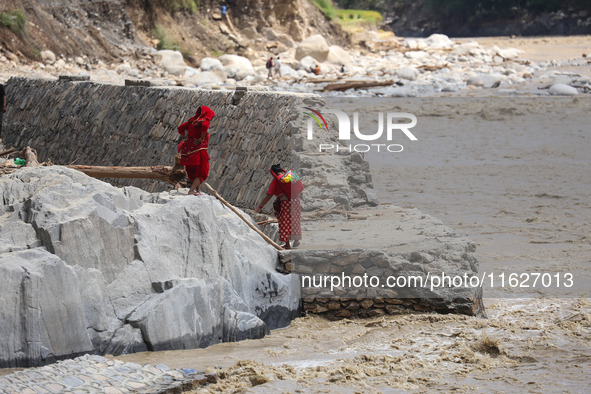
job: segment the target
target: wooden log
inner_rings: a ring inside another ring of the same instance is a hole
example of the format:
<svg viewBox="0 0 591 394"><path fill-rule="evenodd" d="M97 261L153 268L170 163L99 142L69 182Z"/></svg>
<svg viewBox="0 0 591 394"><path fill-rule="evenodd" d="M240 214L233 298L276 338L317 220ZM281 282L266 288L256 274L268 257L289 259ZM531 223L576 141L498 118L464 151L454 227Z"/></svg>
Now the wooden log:
<svg viewBox="0 0 591 394"><path fill-rule="evenodd" d="M151 179L160 180L177 186L186 175L183 167L158 166L142 167L103 166L73 165L68 165L67 167L80 171L94 178L120 178Z"/></svg>
<svg viewBox="0 0 591 394"><path fill-rule="evenodd" d="M0 156L2 156L10 154L18 150L16 149L18 148L11 148L7 150L5 150L0 152Z"/></svg>
<svg viewBox="0 0 591 394"><path fill-rule="evenodd" d="M337 82L343 78L341 77L337 77L339 78L308 78L306 81L306 82L311 83L330 83Z"/></svg>
<svg viewBox="0 0 591 394"><path fill-rule="evenodd" d="M364 89L373 87L388 86L392 85L394 83L391 79L387 81L350 81L342 83L327 84L322 90L325 91L345 91L351 89Z"/></svg>
<svg viewBox="0 0 591 394"><path fill-rule="evenodd" d="M445 68L449 67L449 65L450 64L446 63L442 65L423 65L416 67L426 71L436 71Z"/></svg>
<svg viewBox="0 0 591 394"><path fill-rule="evenodd" d="M278 250L285 250L281 246L277 244L261 231L253 224L239 211L233 206L220 196L215 189L214 189L208 184L204 181L203 186L205 187L221 202L229 208L235 213L252 229L256 232L268 243Z"/></svg>

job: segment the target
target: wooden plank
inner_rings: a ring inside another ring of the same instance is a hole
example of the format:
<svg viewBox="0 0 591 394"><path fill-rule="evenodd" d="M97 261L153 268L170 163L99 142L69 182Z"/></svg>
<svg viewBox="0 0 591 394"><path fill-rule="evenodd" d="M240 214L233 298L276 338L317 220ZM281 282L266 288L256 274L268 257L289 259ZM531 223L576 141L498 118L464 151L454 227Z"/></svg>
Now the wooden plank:
<svg viewBox="0 0 591 394"><path fill-rule="evenodd" d="M351 89L364 89L374 87L386 86L390 86L395 82L391 80L386 81L350 81L342 83L328 84L321 91L345 91Z"/></svg>

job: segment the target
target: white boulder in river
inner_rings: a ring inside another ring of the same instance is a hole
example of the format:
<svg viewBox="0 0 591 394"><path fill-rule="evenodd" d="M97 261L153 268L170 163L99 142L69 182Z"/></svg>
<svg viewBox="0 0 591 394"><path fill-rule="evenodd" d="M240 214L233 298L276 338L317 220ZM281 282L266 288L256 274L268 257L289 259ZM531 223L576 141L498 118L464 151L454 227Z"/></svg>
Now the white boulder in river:
<svg viewBox="0 0 591 394"><path fill-rule="evenodd" d="M551 95L564 96L574 96L578 94L578 93L577 89L571 86L565 84L559 83L555 83L549 88L549 92Z"/></svg>
<svg viewBox="0 0 591 394"><path fill-rule="evenodd" d="M160 61L162 68L172 75L183 75L186 71L186 65L184 61L182 53L178 51L168 50L161 50L156 53L160 56Z"/></svg>
<svg viewBox="0 0 591 394"><path fill-rule="evenodd" d="M165 192L154 195L133 187L117 188L73 170L55 166L20 169L0 178L0 322L0 367L33 366L84 353L115 354L138 351L204 347L218 342L263 337L270 329L287 325L299 308L299 286L292 276L276 273L277 253L232 212L212 197L205 195L196 197Z"/></svg>
<svg viewBox="0 0 591 394"><path fill-rule="evenodd" d="M227 54L219 57L219 59L223 65L223 70L227 73L228 77L233 78L237 80L242 80L248 76L252 76L256 75L256 74L250 60L244 57L236 55Z"/></svg>

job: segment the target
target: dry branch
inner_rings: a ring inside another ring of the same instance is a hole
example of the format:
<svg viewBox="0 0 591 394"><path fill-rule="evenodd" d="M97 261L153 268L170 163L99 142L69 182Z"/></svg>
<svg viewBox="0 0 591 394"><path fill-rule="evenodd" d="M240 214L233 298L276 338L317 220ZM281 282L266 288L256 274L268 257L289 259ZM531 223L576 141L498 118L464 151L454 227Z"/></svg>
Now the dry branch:
<svg viewBox="0 0 591 394"><path fill-rule="evenodd" d="M10 154L18 150L16 149L18 148L10 148L10 149L3 151L0 152L0 156L2 156Z"/></svg>
<svg viewBox="0 0 591 394"><path fill-rule="evenodd" d="M178 183L177 177L180 177L179 169L174 170L174 167L166 166L134 167L108 166L68 165L68 167L82 172L92 177L99 178L133 178L154 179L163 181L174 185ZM182 169L182 176L185 177L184 169Z"/></svg>
<svg viewBox="0 0 591 394"><path fill-rule="evenodd" d="M327 84L322 90L325 91L345 91L351 89L364 89L373 87L388 86L392 85L394 82L390 80L386 81L350 81L342 83Z"/></svg>
<svg viewBox="0 0 591 394"><path fill-rule="evenodd" d="M214 189L208 184L204 182L203 185L221 202L229 208L235 213L252 229L256 232L268 243L278 250L284 250L281 246L277 244L261 231L253 224L239 211L233 206L220 196L215 189Z"/></svg>
<svg viewBox="0 0 591 394"><path fill-rule="evenodd" d="M445 68L449 67L449 65L450 64L446 63L442 65L423 65L416 67L420 69L421 69L425 71L436 71Z"/></svg>

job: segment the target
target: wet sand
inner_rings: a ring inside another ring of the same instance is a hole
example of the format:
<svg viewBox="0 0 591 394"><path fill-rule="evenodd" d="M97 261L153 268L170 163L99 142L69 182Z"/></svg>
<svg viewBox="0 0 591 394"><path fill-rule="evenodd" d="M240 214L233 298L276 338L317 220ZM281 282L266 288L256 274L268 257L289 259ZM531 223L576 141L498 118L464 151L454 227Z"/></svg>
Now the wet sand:
<svg viewBox="0 0 591 394"><path fill-rule="evenodd" d="M561 60L577 58L584 56L591 58L591 36L586 35L565 37L559 36L517 37L509 37L505 36L495 37L453 38L453 40L460 43L472 41L476 41L483 46L488 47L497 46L501 48L514 48L523 51L520 57L527 60L538 62L549 61L557 59Z"/></svg>

